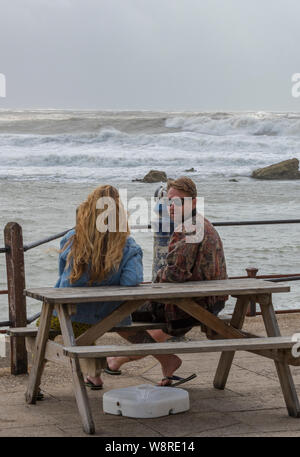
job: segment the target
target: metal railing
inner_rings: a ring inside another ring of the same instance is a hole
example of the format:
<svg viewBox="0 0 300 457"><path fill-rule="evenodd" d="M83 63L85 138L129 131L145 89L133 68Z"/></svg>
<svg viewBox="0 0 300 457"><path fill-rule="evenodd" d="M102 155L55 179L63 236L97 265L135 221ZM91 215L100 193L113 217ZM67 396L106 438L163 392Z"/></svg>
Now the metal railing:
<svg viewBox="0 0 300 457"><path fill-rule="evenodd" d="M0 294L8 294L9 320L0 322L0 327L23 327L35 321L40 316L40 312L27 319L26 304L26 298L23 292L25 288L24 252L62 237L67 233L70 229L64 231L35 242L23 245L22 227L17 223L11 222L5 225L4 234L5 247L0 247L0 253L5 253L6 257L7 283L7 290L0 290ZM24 337L11 337L11 374L20 374L27 373L27 355ZM228 226L242 226L251 225L286 224L300 223L300 219L289 219L287 220L262 220L215 222L211 222L215 227ZM231 277L231 279L254 277L275 282L300 280L300 274L257 275L258 269L254 268L246 268L247 276ZM254 316L261 313L256 311L256 303L251 303L247 316ZM151 225L131 226L132 229L151 229ZM276 313L282 313L299 312L298 308L291 310L276 310Z"/></svg>

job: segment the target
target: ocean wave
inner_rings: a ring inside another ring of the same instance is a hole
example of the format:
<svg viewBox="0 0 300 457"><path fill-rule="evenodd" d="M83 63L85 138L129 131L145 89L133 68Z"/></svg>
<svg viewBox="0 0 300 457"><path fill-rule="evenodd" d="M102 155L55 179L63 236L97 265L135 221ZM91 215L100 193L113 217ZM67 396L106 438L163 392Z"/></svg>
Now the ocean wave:
<svg viewBox="0 0 300 457"><path fill-rule="evenodd" d="M247 135L241 132L235 131L235 135L214 135L211 133L199 133L196 126L194 130L185 130L158 134L138 133L127 133L111 127L101 129L96 133L66 134L47 135L19 134L0 134L0 154L3 148L35 148L40 147L43 152L43 148L60 147L81 147L98 146L119 147L130 150L130 148L168 148L176 150L187 151L200 152L208 150L221 151L261 151L270 147L279 152L283 146L295 151L299 149L299 139L292 136L288 137L264 136L261 132L261 136Z"/></svg>
<svg viewBox="0 0 300 457"><path fill-rule="evenodd" d="M115 129L123 133L152 134L167 133L174 130L190 132L196 132L201 134L218 136L243 134L253 136L300 136L300 113L254 112L180 112L176 113L172 112L130 111L121 112L113 111L83 111L61 110L0 110L0 134L33 134L50 135L77 134L98 135L99 130L110 128Z"/></svg>
<svg viewBox="0 0 300 457"><path fill-rule="evenodd" d="M16 148L16 144L12 145L0 146L1 167L48 167L52 166L61 167L73 167L77 166L102 168L113 167L117 168L143 166L160 168L168 166L182 166L189 165L195 167L206 167L215 170L218 166L225 170L229 167L237 170L242 166L249 168L254 167L258 168L270 163L285 159L287 152L283 153L280 144L272 148L247 144L239 140L235 146L231 143L225 142L212 145L207 142L206 147L197 145L194 141L183 141L179 138L166 138L162 141L142 141L130 143L119 142L100 144L94 142L90 144L84 143L78 144L47 142L41 144L32 142ZM289 153L297 151L297 146L289 147Z"/></svg>
<svg viewBox="0 0 300 457"><path fill-rule="evenodd" d="M126 135L113 128L108 129L104 129L97 133L66 134L44 135L39 134L35 135L29 134L0 134L0 144L3 146L14 146L19 147L40 146L53 143L59 145L82 145L93 144L106 142L112 139L118 139L122 143Z"/></svg>
<svg viewBox="0 0 300 457"><path fill-rule="evenodd" d="M254 136L300 136L300 115L295 115L281 114L258 112L259 113L237 114L230 114L224 115L223 113L216 118L216 114L208 115L185 116L171 117L166 120L166 127L201 133L200 134L221 136L226 135L238 135L242 134Z"/></svg>
<svg viewBox="0 0 300 457"><path fill-rule="evenodd" d="M162 133L168 130L165 126L166 115L159 113L115 112L79 111L80 112L64 111L7 111L0 110L0 133L5 134L35 134L48 135L71 134L97 134L99 130L111 127L126 133Z"/></svg>
<svg viewBox="0 0 300 457"><path fill-rule="evenodd" d="M175 176L178 170L194 167L203 176L249 176L252 170L294 157L299 158L299 136L295 135L300 124L300 114L252 113L141 113L116 113L102 114L90 112L86 114L74 112L33 113L21 112L6 115L6 121L13 124L13 114L19 122L46 123L47 119L57 123L50 131L56 130L59 123L64 132L55 134L27 133L0 133L0 153L1 165L0 174L2 179L24 175L29 179L39 176L54 179L72 179L72 173L76 168L76 180L82 173L83 179L93 178L93 168L98 173L105 169L105 175L116 176L126 170L129 179L143 177L150 168L165 169L169 176ZM81 131L91 120L94 131ZM0 110L0 132L2 127L1 120L4 115ZM69 123L74 131L70 132ZM103 123L107 126L99 128Z"/></svg>

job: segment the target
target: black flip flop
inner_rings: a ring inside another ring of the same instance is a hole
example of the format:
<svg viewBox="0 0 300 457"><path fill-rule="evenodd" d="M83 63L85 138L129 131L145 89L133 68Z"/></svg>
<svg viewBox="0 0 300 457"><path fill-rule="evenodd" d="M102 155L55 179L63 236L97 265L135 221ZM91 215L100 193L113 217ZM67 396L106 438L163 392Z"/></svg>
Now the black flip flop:
<svg viewBox="0 0 300 457"><path fill-rule="evenodd" d="M110 369L108 365L107 365L105 369L104 370L105 373L112 375L121 375L122 373L122 371L120 370L116 370Z"/></svg>
<svg viewBox="0 0 300 457"><path fill-rule="evenodd" d="M42 401L44 399L44 395L41 391L40 389L39 389L36 396L36 400L38 401Z"/></svg>
<svg viewBox="0 0 300 457"><path fill-rule="evenodd" d="M97 385L92 382L93 381L87 380L89 381L84 381L85 386L90 388L92 390L101 390L103 389L103 385Z"/></svg>
<svg viewBox="0 0 300 457"><path fill-rule="evenodd" d="M164 377L162 380L163 382L163 380L178 381L174 383L169 385L157 385L160 387L175 387L191 380L197 377L197 376L195 373L185 378L180 377L175 375L171 376Z"/></svg>

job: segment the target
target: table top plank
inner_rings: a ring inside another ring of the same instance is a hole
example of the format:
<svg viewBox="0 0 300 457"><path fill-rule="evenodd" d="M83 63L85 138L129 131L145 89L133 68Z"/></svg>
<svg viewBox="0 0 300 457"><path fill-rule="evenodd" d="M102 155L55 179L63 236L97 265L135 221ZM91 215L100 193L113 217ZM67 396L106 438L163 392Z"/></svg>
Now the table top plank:
<svg viewBox="0 0 300 457"><path fill-rule="evenodd" d="M215 280L207 281L193 281L181 283L165 283L143 284L131 287L125 286L76 287L56 288L52 287L32 288L24 290L24 294L29 297L52 304L62 303L61 304L89 302L99 302L149 299L154 300L176 298L184 298L188 297L192 298L210 296L235 295L247 295L286 292L290 292L290 287L285 285L254 278L244 278L240 279Z"/></svg>

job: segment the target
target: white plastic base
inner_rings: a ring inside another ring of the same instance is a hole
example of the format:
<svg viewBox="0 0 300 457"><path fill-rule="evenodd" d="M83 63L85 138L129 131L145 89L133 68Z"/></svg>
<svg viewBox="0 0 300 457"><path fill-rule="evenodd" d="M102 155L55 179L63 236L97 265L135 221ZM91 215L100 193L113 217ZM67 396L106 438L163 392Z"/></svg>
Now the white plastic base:
<svg viewBox="0 0 300 457"><path fill-rule="evenodd" d="M103 412L118 415L136 418L152 418L166 416L170 414L175 414L189 410L190 405L188 392L179 388L154 386L147 384L111 390L103 394Z"/></svg>

